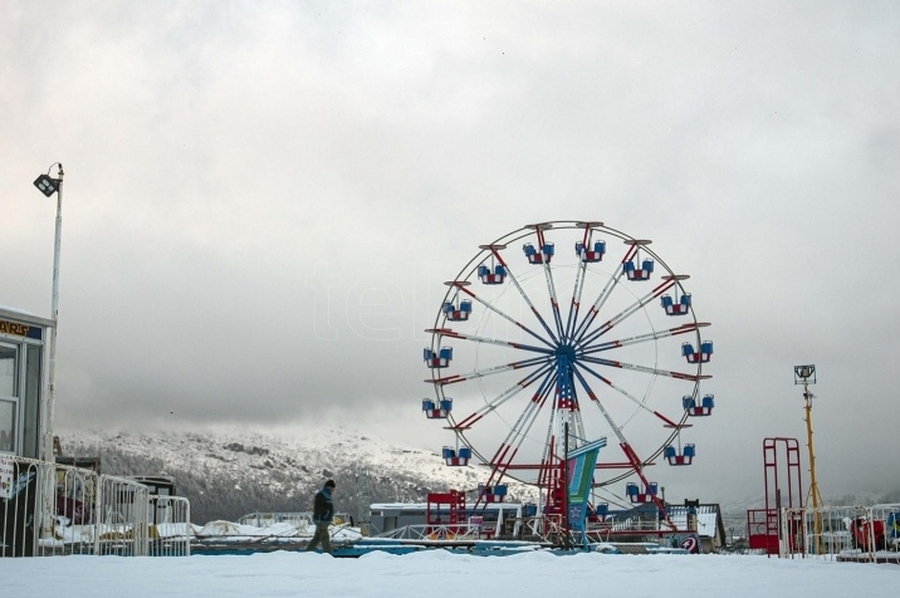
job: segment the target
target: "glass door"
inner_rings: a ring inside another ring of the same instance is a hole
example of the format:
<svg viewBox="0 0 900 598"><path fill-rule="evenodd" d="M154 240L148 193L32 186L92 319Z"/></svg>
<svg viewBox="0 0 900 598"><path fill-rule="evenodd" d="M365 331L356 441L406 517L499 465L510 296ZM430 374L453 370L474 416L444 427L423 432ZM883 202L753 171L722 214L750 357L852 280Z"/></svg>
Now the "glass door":
<svg viewBox="0 0 900 598"><path fill-rule="evenodd" d="M0 343L0 453L17 453L19 421L18 423L19 365L19 349L17 345Z"/></svg>

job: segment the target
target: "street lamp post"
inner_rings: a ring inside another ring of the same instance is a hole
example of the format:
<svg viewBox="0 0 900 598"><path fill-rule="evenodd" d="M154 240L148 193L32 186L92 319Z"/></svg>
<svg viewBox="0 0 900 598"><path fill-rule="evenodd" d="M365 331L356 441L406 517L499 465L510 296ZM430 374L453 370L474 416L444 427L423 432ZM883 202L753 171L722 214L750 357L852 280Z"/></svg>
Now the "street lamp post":
<svg viewBox="0 0 900 598"><path fill-rule="evenodd" d="M55 193L57 197L52 280L51 318L53 323L49 341L48 388L44 414L43 460L51 463L55 462L53 444L53 431L56 388L55 381L57 338L59 318L58 310L59 294L59 270L62 220L61 214L62 202L62 192L64 172L62 164L57 162L48 169L48 173L40 175L33 183L48 199ZM49 176L49 171L55 164L58 168L57 178Z"/></svg>

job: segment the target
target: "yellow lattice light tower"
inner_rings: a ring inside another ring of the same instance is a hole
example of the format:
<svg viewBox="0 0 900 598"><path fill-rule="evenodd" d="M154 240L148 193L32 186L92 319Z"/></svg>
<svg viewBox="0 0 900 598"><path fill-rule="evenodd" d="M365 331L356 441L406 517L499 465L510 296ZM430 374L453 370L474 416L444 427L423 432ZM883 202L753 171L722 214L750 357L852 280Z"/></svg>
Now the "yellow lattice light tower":
<svg viewBox="0 0 900 598"><path fill-rule="evenodd" d="M816 369L814 364L794 366L794 379L795 385L803 384L805 420L807 431L807 440L810 482L806 505L807 509L812 508L814 513L814 523L816 543L818 553L818 545L821 534L821 525L818 510L820 505L824 506L817 484L811 415L813 394L809 390L809 384L816 384Z"/></svg>

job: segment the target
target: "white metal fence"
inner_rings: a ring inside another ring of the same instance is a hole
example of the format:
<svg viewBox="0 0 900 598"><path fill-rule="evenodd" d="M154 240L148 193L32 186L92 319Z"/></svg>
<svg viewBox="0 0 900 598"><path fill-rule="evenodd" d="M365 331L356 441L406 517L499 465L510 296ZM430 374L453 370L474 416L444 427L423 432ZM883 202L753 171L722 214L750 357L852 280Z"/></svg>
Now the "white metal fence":
<svg viewBox="0 0 900 598"><path fill-rule="evenodd" d="M313 525L312 512L305 512L256 512L244 515L237 522L238 525L246 525L261 528L269 527L278 523L287 523L299 528L304 528Z"/></svg>
<svg viewBox="0 0 900 598"><path fill-rule="evenodd" d="M37 462L23 460L3 459L0 463L0 557L11 556L35 556L37 530L40 526L40 511L37 504L42 495L40 491L42 470Z"/></svg>
<svg viewBox="0 0 900 598"><path fill-rule="evenodd" d="M193 533L190 521L190 504L187 498L173 496L151 495L148 507L148 516L149 528L148 532L149 556L190 556L190 541Z"/></svg>
<svg viewBox="0 0 900 598"><path fill-rule="evenodd" d="M814 509L784 509L782 513L781 528L780 557L804 557L811 556L830 559L844 558L863 561L900 560L900 503L870 506L827 506Z"/></svg>
<svg viewBox="0 0 900 598"><path fill-rule="evenodd" d="M100 474L90 470L14 457L0 457L0 557L78 554L135 556L158 555L189 555L191 534L189 501L182 497L150 495L148 487L132 480Z"/></svg>

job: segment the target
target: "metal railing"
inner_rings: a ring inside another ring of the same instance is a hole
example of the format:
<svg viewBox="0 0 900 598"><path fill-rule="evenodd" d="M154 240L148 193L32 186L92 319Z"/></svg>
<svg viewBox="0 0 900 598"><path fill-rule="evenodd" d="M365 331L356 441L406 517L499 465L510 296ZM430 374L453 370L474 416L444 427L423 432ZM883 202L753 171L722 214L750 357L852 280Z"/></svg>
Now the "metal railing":
<svg viewBox="0 0 900 598"><path fill-rule="evenodd" d="M818 558L875 561L883 557L892 560L900 560L900 504L884 504L870 507L862 506L825 506L814 509L810 508L786 509L782 510L779 550L780 557L797 558L814 557Z"/></svg>
<svg viewBox="0 0 900 598"><path fill-rule="evenodd" d="M423 541L474 541L481 538L482 526L464 523L458 524L410 524L381 534L377 537L384 538Z"/></svg>
<svg viewBox="0 0 900 598"><path fill-rule="evenodd" d="M174 496L153 495L149 496L148 513L149 528L148 533L148 551L150 556L190 556L191 539L193 532L190 520L190 504L187 498Z"/></svg>
<svg viewBox="0 0 900 598"><path fill-rule="evenodd" d="M41 510L37 507L42 497L40 489L42 471L39 463L32 460L4 458L0 460L0 557L15 556L34 556L36 552L36 537L42 522L40 516Z"/></svg>
<svg viewBox="0 0 900 598"><path fill-rule="evenodd" d="M0 557L17 556L43 556L76 554L136 556L157 555L186 555L190 553L190 503L184 497L150 496L148 487L129 479L99 474L91 470L15 457L0 457Z"/></svg>
<svg viewBox="0 0 900 598"><path fill-rule="evenodd" d="M312 525L312 512L254 512L243 516L236 522L240 525L246 525L261 528L269 527L278 523L287 523L299 528L305 528Z"/></svg>

